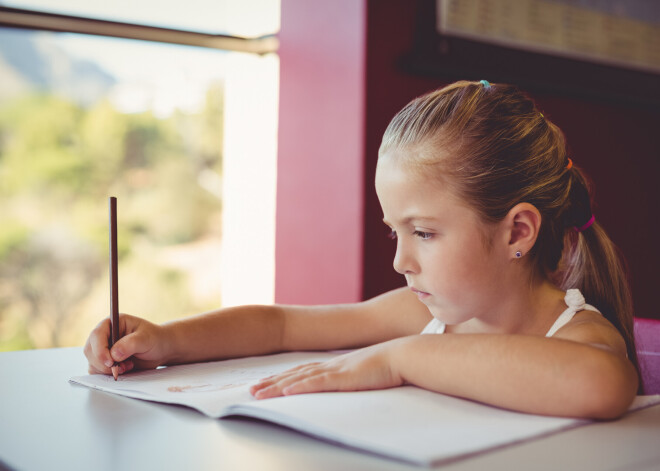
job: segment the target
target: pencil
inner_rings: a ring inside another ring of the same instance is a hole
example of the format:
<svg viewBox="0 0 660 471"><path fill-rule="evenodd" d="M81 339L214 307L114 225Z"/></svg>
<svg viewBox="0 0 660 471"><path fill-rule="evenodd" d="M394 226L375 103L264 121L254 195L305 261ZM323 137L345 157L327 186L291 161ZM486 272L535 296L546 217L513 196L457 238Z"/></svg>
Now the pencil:
<svg viewBox="0 0 660 471"><path fill-rule="evenodd" d="M111 336L109 340L109 350L119 339L119 320L118 297L118 272L117 249L117 202L116 197L109 197L109 227L110 259L110 306ZM115 382L118 377L119 366L116 362L111 369Z"/></svg>

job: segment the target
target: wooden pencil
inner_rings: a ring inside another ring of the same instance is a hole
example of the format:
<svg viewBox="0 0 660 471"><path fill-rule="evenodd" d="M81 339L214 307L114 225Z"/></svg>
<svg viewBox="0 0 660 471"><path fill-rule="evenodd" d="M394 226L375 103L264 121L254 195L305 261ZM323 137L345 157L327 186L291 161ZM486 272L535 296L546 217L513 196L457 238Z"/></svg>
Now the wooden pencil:
<svg viewBox="0 0 660 471"><path fill-rule="evenodd" d="M119 320L118 297L118 271L117 248L117 202L116 197L109 197L109 218L110 262L110 306L111 336L109 340L109 349L119 340ZM116 382L118 376L119 366L116 362L111 368L113 376Z"/></svg>

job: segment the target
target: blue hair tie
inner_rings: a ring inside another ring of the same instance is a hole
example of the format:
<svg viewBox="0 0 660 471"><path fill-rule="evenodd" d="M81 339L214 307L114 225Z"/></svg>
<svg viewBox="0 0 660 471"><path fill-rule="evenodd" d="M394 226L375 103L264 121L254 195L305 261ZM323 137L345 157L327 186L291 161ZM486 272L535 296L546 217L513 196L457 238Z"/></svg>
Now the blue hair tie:
<svg viewBox="0 0 660 471"><path fill-rule="evenodd" d="M491 84L486 80L481 80L480 83L481 84L483 85L485 89L489 89L491 86Z"/></svg>

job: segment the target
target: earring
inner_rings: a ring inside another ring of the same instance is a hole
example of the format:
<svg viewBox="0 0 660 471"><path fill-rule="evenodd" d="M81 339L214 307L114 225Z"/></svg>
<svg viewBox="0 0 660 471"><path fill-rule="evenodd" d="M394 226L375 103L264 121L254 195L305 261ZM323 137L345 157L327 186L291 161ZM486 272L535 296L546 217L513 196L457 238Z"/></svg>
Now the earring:
<svg viewBox="0 0 660 471"><path fill-rule="evenodd" d="M520 258L522 256L522 252L520 251L516 251L515 256L517 257L515 258Z"/></svg>

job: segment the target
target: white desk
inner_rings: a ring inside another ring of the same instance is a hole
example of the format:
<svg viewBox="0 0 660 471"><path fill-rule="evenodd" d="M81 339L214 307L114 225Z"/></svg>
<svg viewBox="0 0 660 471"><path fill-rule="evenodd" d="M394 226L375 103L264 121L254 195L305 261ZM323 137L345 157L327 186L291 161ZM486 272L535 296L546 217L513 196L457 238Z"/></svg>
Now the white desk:
<svg viewBox="0 0 660 471"><path fill-rule="evenodd" d="M204 470L208 469L278 471L317 470L347 471L374 470L408 470L420 468L338 447L271 424L243 419L214 420L190 409L115 396L68 383L69 376L86 374L86 361L80 348L0 353L0 469L37 470ZM508 470L516 469L553 470L660 470L660 405L631 414L619 421L593 424L447 464L442 470Z"/></svg>

